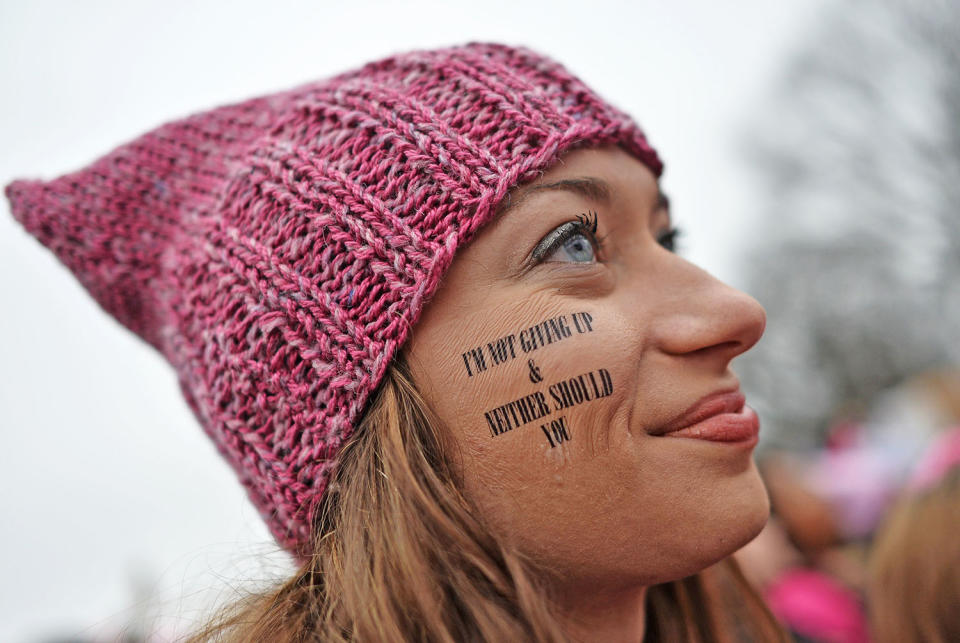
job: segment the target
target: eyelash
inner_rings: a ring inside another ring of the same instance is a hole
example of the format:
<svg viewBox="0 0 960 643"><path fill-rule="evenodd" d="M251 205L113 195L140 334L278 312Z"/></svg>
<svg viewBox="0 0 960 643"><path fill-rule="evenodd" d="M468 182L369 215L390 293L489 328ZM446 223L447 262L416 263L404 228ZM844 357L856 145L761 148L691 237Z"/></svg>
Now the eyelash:
<svg viewBox="0 0 960 643"><path fill-rule="evenodd" d="M555 235L545 247L535 249L532 258L535 263L540 263L555 250L576 234L582 234L590 240L596 254L601 254L604 250L604 241L607 236L597 237L598 219L597 212L591 211L587 213L577 215L576 220L567 222L554 230L551 234ZM660 234L657 238L657 243L672 253L676 251L677 241L682 235L682 230L674 226Z"/></svg>
<svg viewBox="0 0 960 643"><path fill-rule="evenodd" d="M587 236L594 248L595 253L600 254L603 250L603 242L606 237L597 237L598 217L596 211L577 215L576 220L564 223L548 235L550 241L544 246L538 246L534 251L531 257L534 263L540 263L555 250L561 246L569 239L578 234Z"/></svg>
<svg viewBox="0 0 960 643"><path fill-rule="evenodd" d="M658 244L671 252L677 252L677 240L683 236L683 230L675 226L674 226L660 234L657 238Z"/></svg>

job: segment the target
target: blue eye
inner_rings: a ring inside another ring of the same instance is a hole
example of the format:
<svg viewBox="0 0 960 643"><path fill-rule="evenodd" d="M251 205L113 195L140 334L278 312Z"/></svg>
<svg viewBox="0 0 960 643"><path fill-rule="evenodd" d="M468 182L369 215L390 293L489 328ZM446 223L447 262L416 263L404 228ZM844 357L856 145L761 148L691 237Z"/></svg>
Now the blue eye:
<svg viewBox="0 0 960 643"><path fill-rule="evenodd" d="M533 251L532 258L534 262L553 261L581 263L590 263L596 261L596 256L601 246L596 236L597 224L597 213L592 213L592 221L585 215L578 215L577 220L565 223L554 230L543 239Z"/></svg>
<svg viewBox="0 0 960 643"><path fill-rule="evenodd" d="M553 250L549 255L549 260L556 261L566 260L557 256L565 257L574 262L590 262L595 260L595 253L593 245L587 235L581 232L574 232L572 235L567 237L560 246Z"/></svg>

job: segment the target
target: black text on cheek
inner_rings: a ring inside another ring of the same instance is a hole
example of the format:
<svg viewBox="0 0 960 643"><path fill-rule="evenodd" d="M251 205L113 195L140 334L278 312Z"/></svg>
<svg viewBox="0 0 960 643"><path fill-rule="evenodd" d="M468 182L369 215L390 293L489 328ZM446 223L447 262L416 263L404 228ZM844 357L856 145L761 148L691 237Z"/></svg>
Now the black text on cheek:
<svg viewBox="0 0 960 643"><path fill-rule="evenodd" d="M601 368L550 385L547 390L553 401L554 409L550 408L545 395L541 390L490 410L484 413L492 438L559 411L594 400L609 396L613 393L613 382L608 369ZM567 435L567 425L563 423L563 433ZM551 439L550 446L556 446Z"/></svg>
<svg viewBox="0 0 960 643"><path fill-rule="evenodd" d="M610 395L613 391L612 378L606 369L601 368L597 372L592 371L549 386L548 391L554 401L556 412L572 406Z"/></svg>
<svg viewBox="0 0 960 643"><path fill-rule="evenodd" d="M570 314L569 318L564 314L542 321L516 333L511 333L462 352L461 356L467 377L472 377L477 374L515 359L521 351L528 354L543 347L557 343L574 335L571 325L578 335L593 332L593 316L585 311Z"/></svg>
<svg viewBox="0 0 960 643"><path fill-rule="evenodd" d="M494 437L547 415L551 412L542 392L538 391L534 393L491 410L484 413L487 422L490 427L492 436Z"/></svg>

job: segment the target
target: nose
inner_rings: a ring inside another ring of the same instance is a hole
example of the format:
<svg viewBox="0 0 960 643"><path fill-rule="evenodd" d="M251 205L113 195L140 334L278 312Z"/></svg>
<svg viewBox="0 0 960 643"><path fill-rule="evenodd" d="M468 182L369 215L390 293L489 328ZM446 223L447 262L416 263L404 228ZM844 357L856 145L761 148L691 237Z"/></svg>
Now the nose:
<svg viewBox="0 0 960 643"><path fill-rule="evenodd" d="M668 301L664 302L655 324L656 339L661 351L674 355L693 356L718 362L724 369L730 361L756 344L762 335L766 324L766 314L762 306L752 297L720 281L701 269L674 255L672 259L675 263L671 272Z"/></svg>

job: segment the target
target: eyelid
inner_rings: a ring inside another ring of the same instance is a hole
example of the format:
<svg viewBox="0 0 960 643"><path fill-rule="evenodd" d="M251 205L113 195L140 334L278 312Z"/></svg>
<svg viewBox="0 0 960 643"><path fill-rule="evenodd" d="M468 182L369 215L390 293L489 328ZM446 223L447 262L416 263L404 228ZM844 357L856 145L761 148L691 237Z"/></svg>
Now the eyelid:
<svg viewBox="0 0 960 643"><path fill-rule="evenodd" d="M596 237L598 216L594 210L588 214L584 213L577 216L576 220L566 222L556 228L540 241L531 253L529 261L531 267L540 263L565 241L575 234L580 233L589 238L596 252L601 249L600 239Z"/></svg>
<svg viewBox="0 0 960 643"><path fill-rule="evenodd" d="M581 232L581 225L577 222L571 221L563 224L557 227L541 240L531 254L531 259L533 263L539 263L565 241L575 234Z"/></svg>

